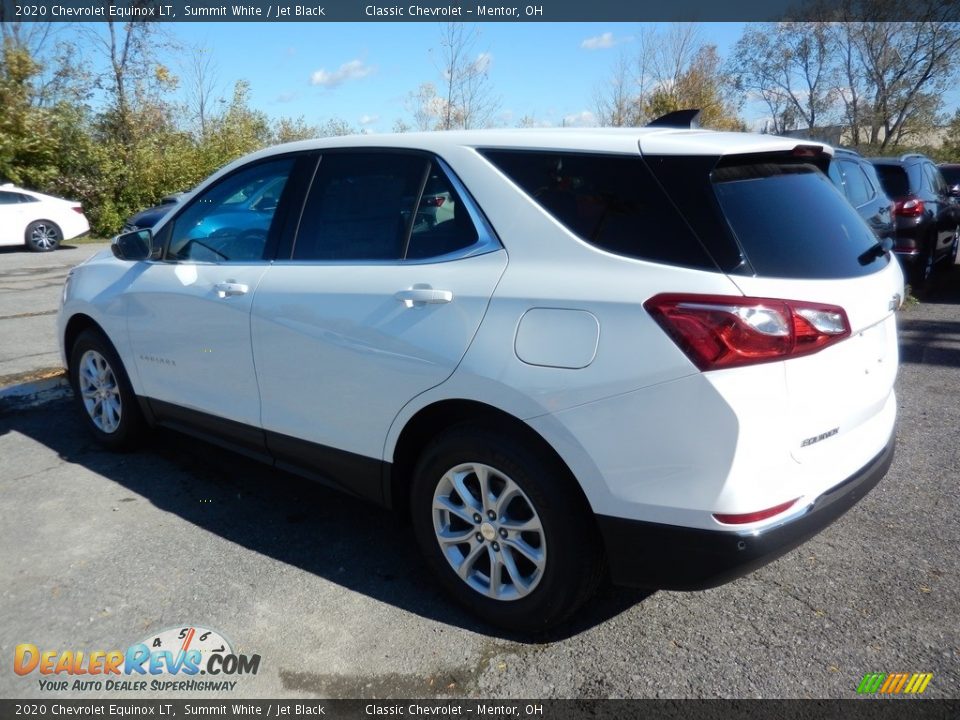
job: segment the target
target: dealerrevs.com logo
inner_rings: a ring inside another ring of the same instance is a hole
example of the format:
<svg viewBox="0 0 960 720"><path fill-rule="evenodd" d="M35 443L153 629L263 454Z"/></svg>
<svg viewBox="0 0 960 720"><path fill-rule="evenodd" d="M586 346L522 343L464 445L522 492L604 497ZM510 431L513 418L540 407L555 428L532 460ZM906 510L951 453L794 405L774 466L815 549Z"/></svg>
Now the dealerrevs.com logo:
<svg viewBox="0 0 960 720"><path fill-rule="evenodd" d="M262 656L235 653L231 644L217 631L193 625L167 629L131 645L124 651L40 649L36 644L24 643L16 645L14 657L14 672L22 677L37 677L40 689L46 691L204 691L232 691L237 684L236 676L257 675Z"/></svg>

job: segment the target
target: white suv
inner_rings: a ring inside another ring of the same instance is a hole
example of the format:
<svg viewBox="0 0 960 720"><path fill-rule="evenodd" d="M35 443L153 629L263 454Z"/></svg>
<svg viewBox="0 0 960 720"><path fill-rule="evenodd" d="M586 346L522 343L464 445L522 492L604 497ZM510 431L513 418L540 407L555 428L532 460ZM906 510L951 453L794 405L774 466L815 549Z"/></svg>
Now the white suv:
<svg viewBox="0 0 960 720"><path fill-rule="evenodd" d="M406 513L438 582L485 619L508 628L538 630L561 622L585 602L605 574L616 583L674 589L708 588L742 575L791 549L841 515L878 482L892 462L898 356L895 316L904 288L899 266L825 176L831 148L778 137L653 127L627 130L479 131L333 138L278 146L246 157L217 172L153 229L120 235L111 248L73 270L64 289L58 333L77 399L95 435L110 447L127 445L145 425L163 425L234 447L244 453Z"/></svg>

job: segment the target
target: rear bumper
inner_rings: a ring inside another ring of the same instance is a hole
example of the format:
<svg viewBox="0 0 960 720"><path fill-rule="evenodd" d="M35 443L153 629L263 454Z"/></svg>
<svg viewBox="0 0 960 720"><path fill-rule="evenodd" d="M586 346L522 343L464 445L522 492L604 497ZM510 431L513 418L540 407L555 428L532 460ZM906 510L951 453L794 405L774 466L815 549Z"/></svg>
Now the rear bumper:
<svg viewBox="0 0 960 720"><path fill-rule="evenodd" d="M885 449L857 472L816 499L804 514L759 532L727 532L652 523L600 515L597 520L606 548L612 579L615 584L671 590L701 590L719 585L742 576L772 561L795 548L836 520L868 493L884 476L893 461L895 442L892 437Z"/></svg>

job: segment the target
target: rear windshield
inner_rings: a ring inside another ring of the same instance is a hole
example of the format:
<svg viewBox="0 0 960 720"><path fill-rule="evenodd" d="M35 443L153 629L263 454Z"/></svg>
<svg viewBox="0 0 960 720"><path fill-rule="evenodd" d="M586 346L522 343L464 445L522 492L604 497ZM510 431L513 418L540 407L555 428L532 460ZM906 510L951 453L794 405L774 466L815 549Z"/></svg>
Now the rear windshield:
<svg viewBox="0 0 960 720"><path fill-rule="evenodd" d="M960 184L960 166L940 166L939 168L947 183L949 186Z"/></svg>
<svg viewBox="0 0 960 720"><path fill-rule="evenodd" d="M712 174L715 194L728 224L756 275L789 278L831 279L855 277L870 274L885 266L890 258L870 252L878 240L869 227L823 174L810 165L768 163L718 168Z"/></svg>
<svg viewBox="0 0 960 720"><path fill-rule="evenodd" d="M876 169L883 187L888 196L895 198L901 198L910 194L910 185L908 176L904 168L898 165L875 165Z"/></svg>

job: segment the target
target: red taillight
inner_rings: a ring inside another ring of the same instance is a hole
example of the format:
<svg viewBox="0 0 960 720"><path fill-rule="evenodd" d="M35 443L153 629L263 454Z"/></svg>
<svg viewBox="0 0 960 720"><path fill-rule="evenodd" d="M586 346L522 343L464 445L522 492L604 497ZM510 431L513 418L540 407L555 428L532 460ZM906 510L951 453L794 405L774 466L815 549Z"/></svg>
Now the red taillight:
<svg viewBox="0 0 960 720"><path fill-rule="evenodd" d="M72 208L75 212L79 214L83 214L83 210L82 206L78 205L74 205L76 206L72 206Z"/></svg>
<svg viewBox="0 0 960 720"><path fill-rule="evenodd" d="M444 204L445 198L441 196L434 197L424 198L422 202L423 205L429 207L440 207Z"/></svg>
<svg viewBox="0 0 960 720"><path fill-rule="evenodd" d="M899 200L895 202L893 211L895 215L903 217L917 217L923 215L925 208L923 201L916 198L911 198L904 200Z"/></svg>
<svg viewBox="0 0 960 720"><path fill-rule="evenodd" d="M707 295L661 294L648 300L643 306L698 368L704 371L775 361L812 353L851 334L850 327L845 311L837 306L778 299Z"/></svg>
<svg viewBox="0 0 960 720"><path fill-rule="evenodd" d="M713 514L713 517L719 522L727 524L745 524L760 521L777 515L785 511L795 504L799 498L795 499L767 509L749 513L741 514Z"/></svg>

